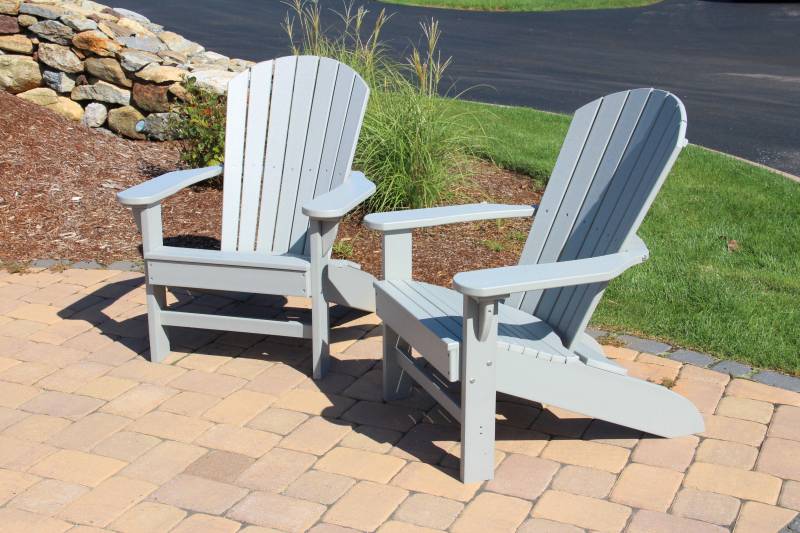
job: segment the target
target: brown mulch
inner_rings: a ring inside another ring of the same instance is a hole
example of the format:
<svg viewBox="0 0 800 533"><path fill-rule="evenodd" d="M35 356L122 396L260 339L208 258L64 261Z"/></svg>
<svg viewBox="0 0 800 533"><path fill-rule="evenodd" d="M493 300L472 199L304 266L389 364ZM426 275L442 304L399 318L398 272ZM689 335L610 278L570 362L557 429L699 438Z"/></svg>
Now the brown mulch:
<svg viewBox="0 0 800 533"><path fill-rule="evenodd" d="M142 181L180 167L180 143L160 143L126 140L107 133L78 125L50 111L0 91L0 260L4 263L24 263L36 259L94 260L105 265L118 260L141 260L140 239L129 211L118 204L115 198L117 192ZM454 274L461 271L516 263L530 224L529 220L492 221L422 229L414 232L414 274L417 279L448 285ZM164 230L168 244L209 248L218 248L221 219L221 191L206 186L180 192L164 202ZM482 201L522 204L538 203L538 194L533 191L530 179L481 162L475 162L469 183L452 195L458 203ZM352 216L345 220L340 229L339 255L360 263L365 270L377 274L380 269L380 236L360 225L360 216Z"/></svg>

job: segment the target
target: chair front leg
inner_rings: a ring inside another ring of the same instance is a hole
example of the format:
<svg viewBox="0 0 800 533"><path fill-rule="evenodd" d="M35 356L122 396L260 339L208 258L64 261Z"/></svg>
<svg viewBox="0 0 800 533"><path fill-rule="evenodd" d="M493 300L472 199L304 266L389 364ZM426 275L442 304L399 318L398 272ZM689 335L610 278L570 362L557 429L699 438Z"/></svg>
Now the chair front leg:
<svg viewBox="0 0 800 533"><path fill-rule="evenodd" d="M309 231L311 264L310 278L310 292L312 312L312 370L314 379L320 379L325 376L329 363L329 305L323 294L323 276L325 276L329 261L327 251L325 247L326 235L335 228L335 224L311 218Z"/></svg>
<svg viewBox="0 0 800 533"><path fill-rule="evenodd" d="M399 363L399 358L403 356L397 352L402 351L410 356L411 354L411 347L393 330L385 323L383 323L383 359L382 363L383 395L385 401L399 400L407 397L412 393L413 381Z"/></svg>
<svg viewBox="0 0 800 533"><path fill-rule="evenodd" d="M478 300L465 296L464 301L463 329L460 350L461 406L461 478L464 483L477 482L493 478L494 468L496 395L496 367L495 363L497 347L498 313L498 300Z"/></svg>

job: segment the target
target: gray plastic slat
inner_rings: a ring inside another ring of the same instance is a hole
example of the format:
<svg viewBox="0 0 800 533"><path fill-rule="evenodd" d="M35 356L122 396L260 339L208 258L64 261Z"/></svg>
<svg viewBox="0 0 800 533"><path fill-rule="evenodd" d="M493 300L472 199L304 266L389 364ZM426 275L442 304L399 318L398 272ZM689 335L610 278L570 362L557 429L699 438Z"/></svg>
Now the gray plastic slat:
<svg viewBox="0 0 800 533"><path fill-rule="evenodd" d="M228 251L236 250L238 236L239 218L245 143L247 108L247 93L249 89L250 70L246 70L232 79L228 86L227 108L226 115L226 132L222 222L221 243L221 249Z"/></svg>

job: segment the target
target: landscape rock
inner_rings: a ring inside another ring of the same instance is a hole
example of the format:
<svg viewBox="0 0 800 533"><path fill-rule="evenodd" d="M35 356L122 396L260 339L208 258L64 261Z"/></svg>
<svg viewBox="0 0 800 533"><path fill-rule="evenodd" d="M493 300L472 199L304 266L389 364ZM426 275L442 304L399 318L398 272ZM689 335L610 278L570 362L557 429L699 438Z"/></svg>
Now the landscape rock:
<svg viewBox="0 0 800 533"><path fill-rule="evenodd" d="M84 70L83 64L76 54L70 48L56 44L43 43L38 46L38 57L41 62L57 70L69 73L78 73Z"/></svg>
<svg viewBox="0 0 800 533"><path fill-rule="evenodd" d="M18 0L0 0L0 14L9 15L16 15L19 13L20 1Z"/></svg>
<svg viewBox="0 0 800 533"><path fill-rule="evenodd" d="M19 25L26 28L34 24L39 21L35 17L28 15L20 15L17 19Z"/></svg>
<svg viewBox="0 0 800 533"><path fill-rule="evenodd" d="M190 63L193 68L204 67L215 67L221 69L227 69L231 58L215 52L206 51L190 57Z"/></svg>
<svg viewBox="0 0 800 533"><path fill-rule="evenodd" d="M59 18L62 22L74 30L80 32L92 30L96 30L98 26L96 22L83 16L69 14L67 15L63 15Z"/></svg>
<svg viewBox="0 0 800 533"><path fill-rule="evenodd" d="M53 20L44 20L31 25L28 29L40 38L57 44L64 45L70 44L74 33L70 27L60 22Z"/></svg>
<svg viewBox="0 0 800 533"><path fill-rule="evenodd" d="M58 96L56 92L48 88L36 88L17 94L18 97L26 100L41 106L45 106L57 103Z"/></svg>
<svg viewBox="0 0 800 533"><path fill-rule="evenodd" d="M155 34L148 29L142 24L132 19L128 18L120 18L116 24L131 31L135 35L139 36L156 37Z"/></svg>
<svg viewBox="0 0 800 533"><path fill-rule="evenodd" d="M10 16L4 15L0 15L0 35L5 34L15 34L20 32L20 28L16 18Z"/></svg>
<svg viewBox="0 0 800 533"><path fill-rule="evenodd" d="M99 79L124 87L128 88L132 86L132 82L127 78L118 61L112 58L87 58L84 64L86 72Z"/></svg>
<svg viewBox="0 0 800 533"><path fill-rule="evenodd" d="M169 86L169 93L179 99L184 101L188 99L189 94L185 87L180 83L175 83Z"/></svg>
<svg viewBox="0 0 800 533"><path fill-rule="evenodd" d="M157 83L161 83L182 81L186 75L186 71L183 70L176 67L166 66L155 64L149 64L136 74L140 79Z"/></svg>
<svg viewBox="0 0 800 533"><path fill-rule="evenodd" d="M130 72L137 72L152 62L157 64L161 62L161 58L157 55L153 53L141 50L125 49L119 55L120 63L122 68Z"/></svg>
<svg viewBox="0 0 800 533"><path fill-rule="evenodd" d="M149 23L150 21L148 18L136 12L123 8L118 8L116 7L112 9L121 16L130 19L134 20L141 23Z"/></svg>
<svg viewBox="0 0 800 533"><path fill-rule="evenodd" d="M122 89L104 81L99 81L91 85L78 85L71 91L71 98L74 100L90 100L126 106L130 104L130 98L131 94L129 90Z"/></svg>
<svg viewBox="0 0 800 533"><path fill-rule="evenodd" d="M132 93L132 98L135 105L142 110L152 112L165 112L169 110L170 103L168 98L169 90L169 86L134 83Z"/></svg>
<svg viewBox="0 0 800 533"><path fill-rule="evenodd" d="M73 46L79 49L89 51L101 57L109 57L113 56L121 50L122 46L112 40L102 32L97 30L91 30L76 34L72 40Z"/></svg>
<svg viewBox="0 0 800 533"><path fill-rule="evenodd" d="M173 130L170 125L172 113L168 113L155 113L148 115L144 121L144 131L150 138L161 141L172 140L175 138Z"/></svg>
<svg viewBox="0 0 800 533"><path fill-rule="evenodd" d="M75 86L76 85L74 77L59 71L46 70L43 72L42 79L46 86L59 93L70 93Z"/></svg>
<svg viewBox="0 0 800 533"><path fill-rule="evenodd" d="M253 66L256 62L239 59L231 59L228 65L229 70L236 72L240 72L245 70Z"/></svg>
<svg viewBox="0 0 800 533"><path fill-rule="evenodd" d="M184 64L188 62L188 58L185 54L168 50L158 52L158 54L163 60L164 64L169 65L180 65Z"/></svg>
<svg viewBox="0 0 800 533"><path fill-rule="evenodd" d="M83 115L83 108L77 103L65 97L58 96L56 92L48 88L36 88L17 95L18 97L49 109L71 120L80 121Z"/></svg>
<svg viewBox="0 0 800 533"><path fill-rule="evenodd" d="M126 106L113 109L108 114L108 124L110 129L116 133L132 139L146 139L145 135L136 130L136 124L145 118L136 108L130 106Z"/></svg>
<svg viewBox="0 0 800 533"><path fill-rule="evenodd" d="M51 19L55 20L65 13L64 9L58 6L53 5L26 3L22 3L19 9L19 13L39 17L37 18Z"/></svg>
<svg viewBox="0 0 800 533"><path fill-rule="evenodd" d="M202 52L206 49L197 43L190 41L179 35L173 32L166 31L158 34L158 36L167 46L170 50L183 53L191 56Z"/></svg>
<svg viewBox="0 0 800 533"><path fill-rule="evenodd" d="M121 37L127 37L131 36L135 33L129 29L119 25L114 22L106 21L98 23L98 29L113 39L117 39Z"/></svg>
<svg viewBox="0 0 800 533"><path fill-rule="evenodd" d="M126 48L128 48L155 53L164 50L166 47L161 41L154 37L146 36L137 36L123 37L118 38L117 41Z"/></svg>
<svg viewBox="0 0 800 533"><path fill-rule="evenodd" d="M220 94L225 94L227 91L227 86L231 79L235 77L238 73L229 71L217 70L199 70L191 73L190 78L194 78L196 85L201 88Z"/></svg>
<svg viewBox="0 0 800 533"><path fill-rule="evenodd" d="M92 102L85 107L82 123L88 127L95 128L101 127L106 121L108 113L107 109L103 104L96 102Z"/></svg>
<svg viewBox="0 0 800 533"><path fill-rule="evenodd" d="M41 84L42 78L40 65L29 56L15 55L2 55L0 58L0 90L4 90L13 94L17 94L37 87Z"/></svg>
<svg viewBox="0 0 800 533"><path fill-rule="evenodd" d="M18 34L16 35L4 35L0 36L0 50L7 52L21 54L32 54L33 50L33 45L32 41L23 35Z"/></svg>

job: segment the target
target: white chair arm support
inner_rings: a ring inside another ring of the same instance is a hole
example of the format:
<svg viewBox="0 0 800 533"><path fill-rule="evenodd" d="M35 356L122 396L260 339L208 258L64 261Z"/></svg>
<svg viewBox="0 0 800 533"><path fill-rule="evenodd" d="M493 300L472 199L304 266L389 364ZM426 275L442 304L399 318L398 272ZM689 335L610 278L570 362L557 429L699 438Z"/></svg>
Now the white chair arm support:
<svg viewBox="0 0 800 533"><path fill-rule="evenodd" d="M332 190L313 199L302 206L302 212L308 217L319 220L334 220L339 219L372 195L375 190L375 185L360 172L352 172L349 180Z"/></svg>
<svg viewBox="0 0 800 533"><path fill-rule="evenodd" d="M480 270L456 274L454 278L454 288L463 294L475 298L492 298L506 296L513 293L608 281L618 276L631 267L648 259L648 250L640 238L636 237L629 248L618 253L591 258L543 264L514 266Z"/></svg>
<svg viewBox="0 0 800 533"><path fill-rule="evenodd" d="M176 171L167 173L137 185L118 193L117 198L120 203L127 206L143 206L155 204L172 195L184 188L202 181L221 175L223 171L223 167L219 165L209 167Z"/></svg>
<svg viewBox="0 0 800 533"><path fill-rule="evenodd" d="M492 204L481 203L479 204L471 204L399 211L369 214L364 219L364 223L368 228L383 232L393 232L418 228L491 219L523 217L529 217L533 215L536 207L527 205Z"/></svg>

